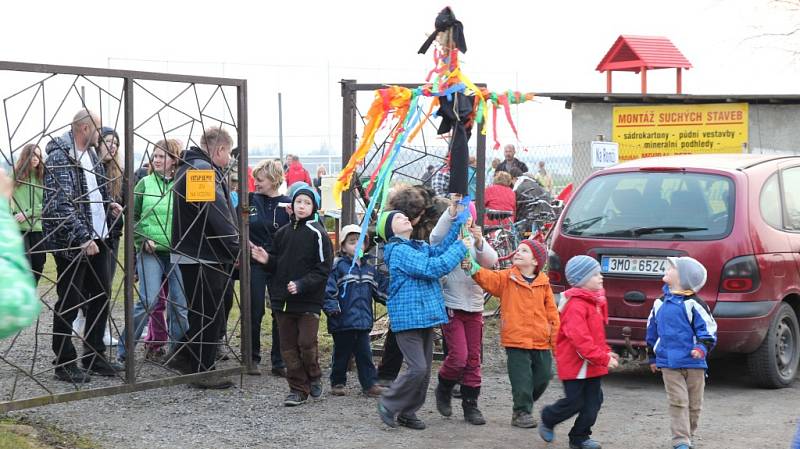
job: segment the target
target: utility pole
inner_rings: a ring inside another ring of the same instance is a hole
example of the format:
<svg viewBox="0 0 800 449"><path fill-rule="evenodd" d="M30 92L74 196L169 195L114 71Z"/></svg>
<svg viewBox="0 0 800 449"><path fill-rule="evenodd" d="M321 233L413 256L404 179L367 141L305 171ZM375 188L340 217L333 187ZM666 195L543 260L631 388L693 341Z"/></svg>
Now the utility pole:
<svg viewBox="0 0 800 449"><path fill-rule="evenodd" d="M279 125L278 123L279 129L279 150L280 160L282 164L284 161L283 135L282 126L282 95L279 91L278 96L278 113Z"/></svg>

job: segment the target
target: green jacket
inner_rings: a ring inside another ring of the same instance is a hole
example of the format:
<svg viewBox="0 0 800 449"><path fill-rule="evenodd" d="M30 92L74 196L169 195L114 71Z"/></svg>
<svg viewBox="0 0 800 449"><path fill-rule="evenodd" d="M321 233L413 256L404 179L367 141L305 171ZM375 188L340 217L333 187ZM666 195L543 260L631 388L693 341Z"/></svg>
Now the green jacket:
<svg viewBox="0 0 800 449"><path fill-rule="evenodd" d="M42 232L42 226L41 215L43 204L43 199L44 191L42 185L42 181L34 177L28 181L23 183L15 188L11 204L11 214L15 215L20 212L25 214L26 220L18 224L21 231L31 231Z"/></svg>
<svg viewBox="0 0 800 449"><path fill-rule="evenodd" d="M136 226L134 239L137 249L141 248L145 240L153 240L156 244L156 252L170 252L171 243L173 206L172 201L172 190L174 182L157 173L153 173L144 177L136 184L134 192L134 218Z"/></svg>
<svg viewBox="0 0 800 449"><path fill-rule="evenodd" d="M5 338L32 324L38 316L41 307L29 263L26 257L23 241L16 222L10 212L8 203L0 200L0 338Z"/></svg>

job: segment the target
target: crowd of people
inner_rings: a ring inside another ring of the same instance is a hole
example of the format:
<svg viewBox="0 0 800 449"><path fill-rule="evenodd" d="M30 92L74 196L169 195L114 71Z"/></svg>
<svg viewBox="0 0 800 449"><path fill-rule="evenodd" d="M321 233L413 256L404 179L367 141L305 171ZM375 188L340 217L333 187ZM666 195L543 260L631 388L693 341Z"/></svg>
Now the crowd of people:
<svg viewBox="0 0 800 449"><path fill-rule="evenodd" d="M239 216L249 220L250 277L253 375L261 374L261 331L268 304L271 312L271 372L287 379L286 406L298 406L325 394L317 342L322 313L334 342L329 381L332 396L346 395L348 365L354 357L361 391L377 400L378 418L388 426L424 429L427 425L416 413L425 403L432 372L434 329L441 327L447 355L436 375L435 402L439 414L452 417L454 389L459 391L464 420L476 426L487 423L480 410L484 291L499 298L502 312L500 343L505 349L512 396L511 426L537 429L543 441L554 441L554 427L577 415L569 436L570 448L595 449L601 445L590 436L603 402L602 378L620 362L604 338L608 315L600 267L595 257L577 256L566 262L565 275L571 287L557 304L545 270L548 248L535 240L522 240L509 269L496 270L497 253L483 238L474 203L463 195L437 191L447 170L431 174L429 185L395 186L370 236L361 236L361 227L349 224L341 229L337 254L319 215L321 170L313 182L297 156L260 162L253 170L254 186L244 215L229 185L233 137L222 127L206 128L198 145L185 148L177 139L155 142L147 170L135 184L132 204L125 205L127 194L119 161L119 137L113 129L99 127L99 116L83 108L74 116L69 131L47 143L44 157L37 145L23 147L11 188L0 176L0 191L8 200L0 213L0 243L14 247L2 252L0 277L24 271L0 305L0 336L10 335L39 314L35 291L48 251L56 261L58 298L53 309L52 345L56 379L79 383L91 381L93 375L114 376L129 362L129 332L137 342L148 324L145 357L187 374L216 370L240 261ZM653 372L661 370L669 403L673 448L689 449L702 408L707 356L716 342L716 324L698 293L706 281L706 269L693 258L669 258L662 297L653 306L646 331ZM116 354L108 354L104 338L125 207L132 207L139 295L129 327L122 330ZM553 182L540 162L538 174L527 177L528 167L516 158L513 145L504 148L505 161L494 163L493 185L487 190L487 205L516 212L514 191L528 181L551 193ZM374 365L370 344L374 301L386 305L390 328L379 367ZM214 172L214 200L195 202L188 180L190 170ZM554 356L565 396L534 414L534 405L549 386ZM199 388L223 389L234 385L227 377L208 375L192 384ZM74 347L72 324L80 310L90 325L80 337L82 354ZM387 270L378 270L371 254L378 241ZM363 237L367 247L357 253L358 238ZM24 244L29 261L19 259ZM9 290L11 283L0 282L0 289Z"/></svg>

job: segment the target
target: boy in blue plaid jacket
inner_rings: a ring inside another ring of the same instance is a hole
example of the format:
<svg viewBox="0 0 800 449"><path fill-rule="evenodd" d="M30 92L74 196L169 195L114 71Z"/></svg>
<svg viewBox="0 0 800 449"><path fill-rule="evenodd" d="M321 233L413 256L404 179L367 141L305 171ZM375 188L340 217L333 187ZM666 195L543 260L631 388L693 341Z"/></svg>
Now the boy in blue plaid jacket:
<svg viewBox="0 0 800 449"><path fill-rule="evenodd" d="M407 370L393 382L389 389L384 392L378 406L380 417L385 424L395 428L398 424L415 429L425 429L425 423L416 416L416 412L424 404L430 379L432 360L433 328L448 322L439 279L458 266L467 253L467 248L459 237L463 218L456 221L445 238L435 247L422 241L410 240L412 226L408 218L398 211L388 211L380 214L376 227L377 235L388 243L384 246L384 259L389 270L390 280L387 305L391 329L396 335L397 342L408 365Z"/></svg>

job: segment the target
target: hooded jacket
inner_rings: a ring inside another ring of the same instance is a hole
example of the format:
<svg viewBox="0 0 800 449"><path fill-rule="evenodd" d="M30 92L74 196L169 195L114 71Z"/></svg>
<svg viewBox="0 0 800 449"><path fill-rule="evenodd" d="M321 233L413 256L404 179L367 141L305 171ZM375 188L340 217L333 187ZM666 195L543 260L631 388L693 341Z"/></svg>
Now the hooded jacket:
<svg viewBox="0 0 800 449"><path fill-rule="evenodd" d="M80 246L96 237L92 222L91 205L88 200L89 194L87 181L81 163L75 157L73 132L69 131L62 136L54 138L46 146L47 158L45 162L44 190L42 216L42 227L47 240L47 247L56 251L58 256L71 259L79 255L81 251ZM108 211L109 199L105 183L101 181L106 177L103 165L98 162L98 158L93 148L86 149L91 159L100 192L106 211L107 225L113 219Z"/></svg>
<svg viewBox="0 0 800 449"><path fill-rule="evenodd" d="M484 291L459 264L445 276L441 278L441 282L446 308L471 312L482 312L484 308ZM433 246L443 240L453 227L458 228L462 225L453 226L456 217L451 217L449 211L445 210L440 217L430 236L430 241ZM472 257L481 267L492 267L497 261L497 252L485 240L479 252L471 243L469 247L469 251Z"/></svg>
<svg viewBox="0 0 800 449"><path fill-rule="evenodd" d="M172 191L173 181L156 172L141 179L136 185L134 191L134 220L136 225L134 237L136 248L141 249L145 240L152 240L155 244L155 251L161 253L170 253L172 231L173 197Z"/></svg>
<svg viewBox="0 0 800 449"><path fill-rule="evenodd" d="M665 285L663 289L664 295L655 301L647 322L647 329L646 340L651 363L655 363L658 368L669 368L673 369L688 368L698 368L707 369L706 357L716 344L717 336L717 325L706 303L695 294L685 295L674 293ZM693 349L701 350L703 357L695 360L690 354Z"/></svg>
<svg viewBox="0 0 800 449"><path fill-rule="evenodd" d="M500 298L501 316L501 345L510 348L544 350L553 349L560 322L557 309L547 275L543 272L539 273L532 283L526 282L517 266L509 269L495 271L482 268L472 277L484 290Z"/></svg>
<svg viewBox="0 0 800 449"><path fill-rule="evenodd" d="M352 265L353 259L349 256L344 255L335 259L333 268L327 282L324 310L328 316L327 324L329 333L353 330L371 330L373 325L373 300L385 304L388 287L388 278L377 272L374 266L368 263L368 257L362 258L361 264Z"/></svg>
<svg viewBox="0 0 800 449"><path fill-rule="evenodd" d="M297 182L304 182L309 185L313 185L308 172L303 166L300 162L293 162L289 166L285 176L287 187L291 187L291 185Z"/></svg>
<svg viewBox="0 0 800 449"><path fill-rule="evenodd" d="M564 293L566 301L562 306L561 315L561 323L556 342L556 359L559 379L564 380L585 379L603 376L608 374L608 367L610 347L606 343L605 326L608 322L608 311L607 302L603 292L596 292L580 288L571 288Z"/></svg>
<svg viewBox="0 0 800 449"><path fill-rule="evenodd" d="M317 219L316 206L309 217L302 219L293 218L291 222L278 230L273 239L265 270L274 274L270 280L270 300L272 310L291 313L312 313L319 314L325 298L325 289L331 269L333 256L332 243L325 229ZM294 282L298 290L297 294L289 294L288 289L288 282Z"/></svg>
<svg viewBox="0 0 800 449"><path fill-rule="evenodd" d="M231 264L238 258L239 248L239 235L227 184L220 168L214 166L209 156L201 148L191 147L184 153L183 162L176 171L173 192L173 204L172 241L175 253L188 258L193 261L208 261L223 264ZM191 170L215 170L215 200L211 202L190 202L186 201L187 173Z"/></svg>
<svg viewBox="0 0 800 449"><path fill-rule="evenodd" d="M453 226L445 238L438 245L432 246L422 241L405 239L393 236L384 248L384 259L389 270L390 280L387 307L392 332L431 328L448 322L439 279L459 265L467 250L463 243L457 240L459 230L458 226Z"/></svg>

